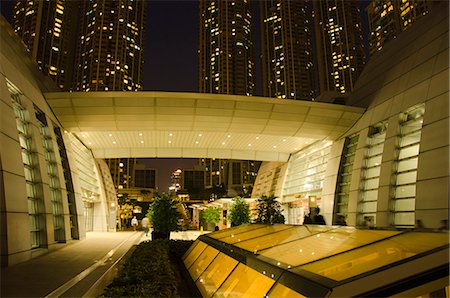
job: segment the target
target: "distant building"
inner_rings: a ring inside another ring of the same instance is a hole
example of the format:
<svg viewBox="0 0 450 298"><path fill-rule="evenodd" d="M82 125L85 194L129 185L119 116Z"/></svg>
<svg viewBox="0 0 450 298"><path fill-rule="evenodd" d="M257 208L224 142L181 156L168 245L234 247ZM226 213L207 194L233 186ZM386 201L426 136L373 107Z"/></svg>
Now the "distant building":
<svg viewBox="0 0 450 298"><path fill-rule="evenodd" d="M228 196L246 195L250 196L261 162L260 161L242 160L214 159L203 158L205 159L199 159L199 164L205 167L205 188L212 188L222 186L226 189Z"/></svg>
<svg viewBox="0 0 450 298"><path fill-rule="evenodd" d="M181 174L182 186L181 184L183 190L190 191L194 190L197 191L202 191L206 188L204 183L205 179L205 171L203 167L199 166L195 166L194 168L190 169L184 169Z"/></svg>
<svg viewBox="0 0 450 298"><path fill-rule="evenodd" d="M77 41L77 32L79 8L79 1L66 1L62 0L52 1L46 1L39 0L35 1L15 1L13 8L13 16L12 25L16 33L22 40L43 73L51 77L56 83L58 87L66 91L70 90L72 86L74 71L75 52Z"/></svg>
<svg viewBox="0 0 450 298"><path fill-rule="evenodd" d="M255 92L255 65L253 55L253 47L251 25L252 27L252 18L250 5L250 1L244 0L229 1L225 0L210 1L206 0L200 0L199 6L199 92L204 93L233 94L240 95L253 95Z"/></svg>
<svg viewBox="0 0 450 298"><path fill-rule="evenodd" d="M424 15L427 14L434 1L430 0L406 0L402 1L398 0L373 0L366 9L369 21L369 44L370 56L382 49L385 43L397 37L402 32L409 28L415 21Z"/></svg>
<svg viewBox="0 0 450 298"><path fill-rule="evenodd" d="M156 169L152 168L149 168L143 164L139 163L138 159L134 158L118 158L114 159L104 159L109 168L115 189L120 195L125 193L130 196L138 199L142 197L147 193L153 193L156 189Z"/></svg>
<svg viewBox="0 0 450 298"><path fill-rule="evenodd" d="M312 23L310 1L286 0L272 0L268 1L259 1L261 16L262 81L263 87L263 96L291 99L313 100L316 95L314 81L313 48L312 44L311 21Z"/></svg>
<svg viewBox="0 0 450 298"><path fill-rule="evenodd" d="M332 92L337 95L347 93L352 91L357 79L362 71L366 61L363 38L362 26L359 5L359 1L335 0L317 0L312 2L315 26L316 54L319 79L319 84L320 94L327 92Z"/></svg>
<svg viewBox="0 0 450 298"><path fill-rule="evenodd" d="M146 1L140 0L133 1L118 0L114 1L82 1L82 10L80 41L80 47L77 65L78 66L76 91L137 91L142 89L142 76L145 22L146 16Z"/></svg>

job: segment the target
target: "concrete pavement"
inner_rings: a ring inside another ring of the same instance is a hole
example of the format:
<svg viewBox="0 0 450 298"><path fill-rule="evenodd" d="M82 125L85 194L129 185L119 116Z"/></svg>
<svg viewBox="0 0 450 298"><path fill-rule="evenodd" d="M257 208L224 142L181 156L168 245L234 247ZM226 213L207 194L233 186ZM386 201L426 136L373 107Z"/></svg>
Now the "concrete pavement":
<svg viewBox="0 0 450 298"><path fill-rule="evenodd" d="M143 233L139 232L89 232L84 239L57 250L25 262L1 269L1 297L82 297L86 292L112 265L126 254L133 246L141 241Z"/></svg>
<svg viewBox="0 0 450 298"><path fill-rule="evenodd" d="M106 286L117 271L116 266L131 248L143 241L151 240L150 231L147 237L142 231L126 231L124 232L89 232L85 239L81 240L57 250L25 262L1 269L1 287L0 297L94 297L101 294L102 289ZM195 240L204 231L185 231L181 232L172 232L170 238L176 240Z"/></svg>

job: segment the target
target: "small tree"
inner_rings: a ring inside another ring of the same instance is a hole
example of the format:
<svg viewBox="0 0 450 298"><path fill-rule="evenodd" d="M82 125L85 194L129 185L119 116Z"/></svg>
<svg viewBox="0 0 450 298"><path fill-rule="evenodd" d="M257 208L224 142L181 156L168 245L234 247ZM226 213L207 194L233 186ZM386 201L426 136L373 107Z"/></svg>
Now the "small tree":
<svg viewBox="0 0 450 298"><path fill-rule="evenodd" d="M155 198L153 203L151 204L147 215L153 228L152 235L153 239L158 238L168 238L171 231L178 230L178 220L182 218L177 208L177 203L166 195L160 195Z"/></svg>
<svg viewBox="0 0 450 298"><path fill-rule="evenodd" d="M249 205L245 200L244 198L237 196L239 197L234 198L233 201L234 202L232 206L229 211L227 216L231 223L231 226L238 226L250 222L250 209Z"/></svg>
<svg viewBox="0 0 450 298"><path fill-rule="evenodd" d="M259 223L267 223L271 224L276 223L284 223L285 219L282 214L281 205L276 199L276 197L272 195L268 197L264 195L258 200L257 220L255 220Z"/></svg>
<svg viewBox="0 0 450 298"><path fill-rule="evenodd" d="M220 219L220 211L218 208L212 207L211 206L209 207L203 211L202 216L203 220L207 223L210 223L216 225L219 223Z"/></svg>

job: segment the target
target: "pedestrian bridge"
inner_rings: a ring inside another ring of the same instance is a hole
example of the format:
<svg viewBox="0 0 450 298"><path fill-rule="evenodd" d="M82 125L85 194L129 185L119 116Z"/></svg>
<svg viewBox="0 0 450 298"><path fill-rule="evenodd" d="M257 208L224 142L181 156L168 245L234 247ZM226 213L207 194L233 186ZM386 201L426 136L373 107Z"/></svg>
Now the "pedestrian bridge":
<svg viewBox="0 0 450 298"><path fill-rule="evenodd" d="M296 100L285 100L261 97L195 93L161 92L53 92L44 94L55 115L67 131L77 136L93 153L96 158L142 157L149 158L216 158L273 161L286 161L291 153L301 149L319 140L335 140L347 131L362 115L365 109L340 105Z"/></svg>

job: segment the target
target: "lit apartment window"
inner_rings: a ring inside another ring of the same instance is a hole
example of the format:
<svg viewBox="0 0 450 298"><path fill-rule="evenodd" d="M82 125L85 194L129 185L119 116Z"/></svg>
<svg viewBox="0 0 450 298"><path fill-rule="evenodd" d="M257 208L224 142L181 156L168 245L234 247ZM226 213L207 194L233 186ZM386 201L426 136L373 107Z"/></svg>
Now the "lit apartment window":
<svg viewBox="0 0 450 298"><path fill-rule="evenodd" d="M336 190L335 195L334 216L333 221L337 220L338 216L342 216L347 217L349 195L350 189L350 185L352 174L353 166L359 135L355 135L346 138L343 153L341 159L339 170Z"/></svg>
<svg viewBox="0 0 450 298"><path fill-rule="evenodd" d="M7 80L7 84L16 118L16 123L19 136L19 140L22 151L22 159L24 167L24 172L26 183L26 190L28 201L29 223L30 228L31 248L39 248L42 244L41 237L44 237L45 231L44 233L42 224L44 219L42 217L43 211L40 206L43 206L42 197L42 192L39 187L38 182L38 177L40 177L39 170L32 148L33 148L34 141L30 132L31 130L29 123L29 114L22 104L21 99L21 92L11 83Z"/></svg>
<svg viewBox="0 0 450 298"><path fill-rule="evenodd" d="M369 128L369 133L367 141L366 153L364 160L364 168L361 183L360 195L358 205L358 212L357 225L367 225L371 226L376 224L376 217L379 181L382 157L387 126L387 122L381 122Z"/></svg>
<svg viewBox="0 0 450 298"><path fill-rule="evenodd" d="M400 134L397 136L398 140L397 163L396 161L395 183L393 186L394 191L391 200L392 220L392 224L398 227L414 227L415 223L415 204L417 173L419 149L421 136L421 132L423 120L424 106L422 105L400 115Z"/></svg>

